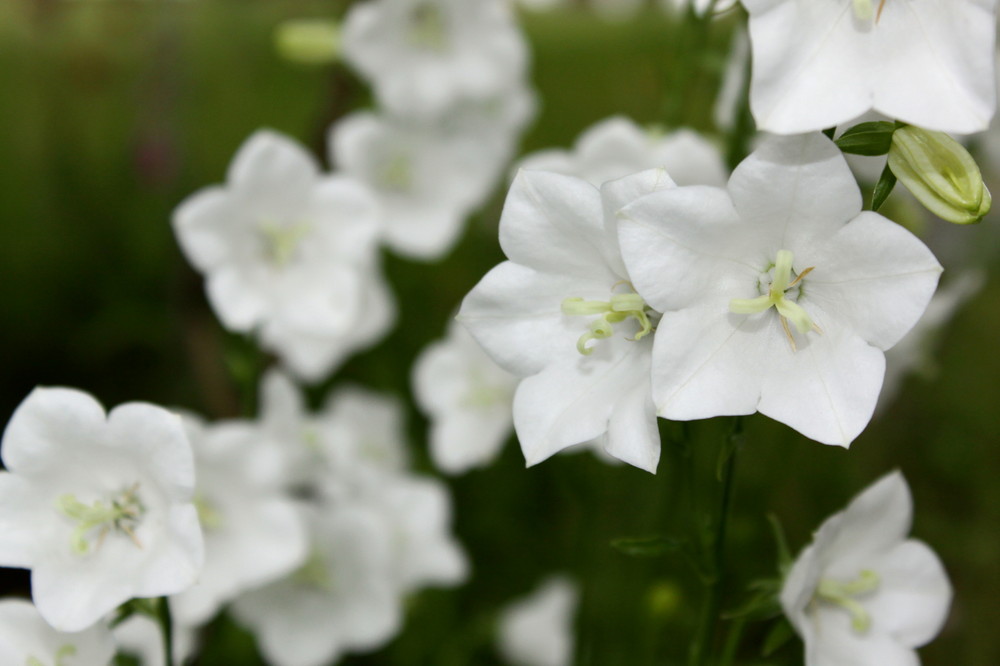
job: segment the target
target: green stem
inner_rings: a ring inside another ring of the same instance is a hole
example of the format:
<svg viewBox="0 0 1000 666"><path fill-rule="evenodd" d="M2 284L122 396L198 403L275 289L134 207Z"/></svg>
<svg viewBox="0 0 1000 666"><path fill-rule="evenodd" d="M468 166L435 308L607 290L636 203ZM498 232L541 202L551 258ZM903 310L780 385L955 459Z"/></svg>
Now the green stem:
<svg viewBox="0 0 1000 666"><path fill-rule="evenodd" d="M733 442L742 435L742 419L738 415L735 419L732 432L723 446L722 450L727 457L722 471L721 486L721 495L715 524L716 528L711 547L710 560L706 569L711 574L706 585L699 626L689 653L688 666L705 666L711 663L712 644L715 636L721 605L724 575L725 542L731 504L737 449Z"/></svg>
<svg viewBox="0 0 1000 666"><path fill-rule="evenodd" d="M163 644L164 662L166 666L174 666L173 643L173 626L171 614L167 597L161 597L158 604L157 617L161 632Z"/></svg>
<svg viewBox="0 0 1000 666"><path fill-rule="evenodd" d="M733 620L725 641L719 663L719 666L732 666L734 662L741 638L745 623L745 618L741 617Z"/></svg>

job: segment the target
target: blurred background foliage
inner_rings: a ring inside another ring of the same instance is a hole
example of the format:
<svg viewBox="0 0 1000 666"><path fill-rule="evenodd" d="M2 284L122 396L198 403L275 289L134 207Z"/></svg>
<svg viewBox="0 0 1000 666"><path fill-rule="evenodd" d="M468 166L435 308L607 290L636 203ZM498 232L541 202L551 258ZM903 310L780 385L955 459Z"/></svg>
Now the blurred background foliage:
<svg viewBox="0 0 1000 666"><path fill-rule="evenodd" d="M283 18L340 16L347 2L247 0L181 2L6 0L0 4L0 249L0 416L5 420L35 385L70 385L90 391L107 405L141 399L192 409L216 418L250 413L254 401L247 393L263 363L249 342L223 332L205 304L200 278L184 263L169 226L171 210L185 195L220 180L237 146L258 127L270 127L299 138L323 157L326 127L337 117L368 102L365 88L341 66L305 67L282 61L273 48L273 29ZM682 664L700 603L700 584L679 557L632 558L609 546L618 537L697 534L727 423L663 424L664 454L657 476L583 454L560 456L528 471L513 441L494 465L452 480L457 532L472 558L474 577L461 589L427 591L412 600L405 632L382 651L347 664L497 664L491 641L496 610L553 571L567 571L583 582L576 661L582 664ZM1000 664L1000 454L1000 283L995 272L939 338L934 376L913 378L848 451L819 445L760 416L749 417L739 458L727 561L727 609L738 605L749 580L775 575L775 547L765 515L772 511L784 523L793 552L802 547L820 522L878 476L900 467L912 485L916 507L914 535L934 546L947 566L957 592L950 618L941 636L921 652L925 665ZM696 35L655 10L614 24L573 8L553 14L524 16L542 108L523 150L569 145L581 129L616 112L643 123L682 124L711 131L710 105L722 71L732 19ZM384 343L352 360L335 378L309 390L315 404L335 382L353 381L396 394L408 401L410 430L418 464L427 471L425 424L409 398L409 367L424 345L443 334L447 318L470 287L502 257L495 238L502 191L471 220L461 244L440 264L416 264L387 255L385 267L400 304L399 326ZM995 219L967 229L930 221L947 270L997 262ZM201 664L258 664L250 638L224 618L209 627L210 647ZM758 655L767 624L749 624L739 664L801 664L801 645L795 641L765 660ZM5 571L5 591L25 592L27 576Z"/></svg>

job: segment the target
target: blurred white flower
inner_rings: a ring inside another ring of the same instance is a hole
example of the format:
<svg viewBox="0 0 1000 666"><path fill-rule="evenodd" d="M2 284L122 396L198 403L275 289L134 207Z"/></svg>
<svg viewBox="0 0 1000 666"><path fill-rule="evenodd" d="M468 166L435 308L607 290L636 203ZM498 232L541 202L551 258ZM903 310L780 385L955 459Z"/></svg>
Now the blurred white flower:
<svg viewBox="0 0 1000 666"><path fill-rule="evenodd" d="M736 168L726 190L696 186L663 191L642 198L620 212L621 250L636 290L652 308L664 313L658 325L653 348L653 394L659 416L679 420L761 412L820 442L848 446L869 422L883 381L884 355L919 319L934 292L941 269L931 252L911 233L876 213L861 211L861 194L841 153L831 141L819 133L794 137L772 137Z"/></svg>
<svg viewBox="0 0 1000 666"><path fill-rule="evenodd" d="M30 602L22 599L8 598L0 600L0 663L14 666L42 664L53 664L57 666L76 664L83 666L105 666L111 663L115 655L115 645L110 632L104 624L97 624L83 631L72 633L66 633L55 630L44 620Z"/></svg>
<svg viewBox="0 0 1000 666"><path fill-rule="evenodd" d="M554 577L547 580L529 596L509 605L503 609L499 622L498 646L506 661L514 666L568 666L572 663L575 641L573 628L574 618L579 600L579 593L575 583L564 577Z"/></svg>
<svg viewBox="0 0 1000 666"><path fill-rule="evenodd" d="M601 190L582 180L549 172L522 170L513 181L500 222L500 244L509 260L492 269L464 299L458 318L499 365L522 379L516 390L513 410L515 427L527 464L533 465L574 444L606 436L605 448L610 455L651 472L656 470L660 446L649 381L651 334L656 316L633 290L618 248L616 211L641 195L674 185L662 169L648 171L605 184Z"/></svg>
<svg viewBox="0 0 1000 666"><path fill-rule="evenodd" d="M503 161L503 156L487 154L490 149L499 150L497 142L480 142L476 135L446 132L434 126L412 125L369 112L358 112L345 117L330 129L331 162L341 171L365 183L376 193L379 202L385 243L402 256L424 260L434 260L448 252L458 239L466 216L475 206L479 205L495 181L498 160Z"/></svg>
<svg viewBox="0 0 1000 666"><path fill-rule="evenodd" d="M885 476L856 497L844 511L828 518L815 534L814 542L800 554L787 576L780 597L784 612L804 641L806 666L912 666L920 662L914 649L934 639L946 619L952 596L951 586L939 559L925 543L907 538L912 520L912 501L906 481L898 471Z"/></svg>
<svg viewBox="0 0 1000 666"><path fill-rule="evenodd" d="M130 616L111 630L119 652L137 659L140 666L164 666L165 660L162 631L157 621L147 615L139 613ZM195 628L175 621L172 625L174 666L181 666L195 652L197 645ZM74 663L66 666L76 666Z"/></svg>
<svg viewBox="0 0 1000 666"><path fill-rule="evenodd" d="M313 158L291 139L270 131L258 131L243 144L230 165L226 185L206 188L189 197L174 211L173 229L188 260L205 275L209 301L225 327L238 332L258 331L263 347L275 352L294 373L304 379L315 380L330 372L346 353L382 334L392 320L392 305L377 267L378 210L372 194L362 184L342 176L324 176Z"/></svg>
<svg viewBox="0 0 1000 666"><path fill-rule="evenodd" d="M577 139L572 150L550 149L535 152L524 157L519 164L522 169L551 171L581 178L598 187L606 182L648 169L663 168L678 185L725 185L726 171L719 149L713 144L692 130L683 129L668 133L644 129L628 118L614 115L597 123L583 132Z"/></svg>
<svg viewBox="0 0 1000 666"><path fill-rule="evenodd" d="M518 379L498 366L475 341L464 327L452 320L449 324L446 338L432 343L421 352L414 365L412 373L413 394L420 408L430 419L430 454L437 468L451 474L463 473L471 468L486 465L494 459L513 431L512 402Z"/></svg>
<svg viewBox="0 0 1000 666"><path fill-rule="evenodd" d="M371 0L353 5L345 20L343 31L343 55L348 62L372 83L379 103L394 114L426 120L443 112L463 100L481 100L502 94L522 78L528 58L527 47L511 16L506 0Z"/></svg>
<svg viewBox="0 0 1000 666"><path fill-rule="evenodd" d="M88 393L66 388L36 388L17 408L4 433L1 455L8 472L0 473L0 565L31 569L33 600L44 619L61 632L86 629L128 599L165 596L179 592L193 585L203 565L203 540L196 510L192 502L195 479L191 448L179 417L149 403L126 403L105 414L103 407Z"/></svg>
<svg viewBox="0 0 1000 666"><path fill-rule="evenodd" d="M698 16L703 16L708 10L713 0L661 0L661 4L665 7L674 11L684 11L690 6ZM730 10L737 5L738 0L716 0L712 10L715 14Z"/></svg>
<svg viewBox="0 0 1000 666"><path fill-rule="evenodd" d="M264 657L275 666L319 666L335 662L344 652L367 652L378 648L398 632L402 618L401 602L391 576L391 535L382 517L372 510L359 505L343 502L310 512L312 550L306 563L290 576L238 598L232 606L234 617L254 633Z"/></svg>
<svg viewBox="0 0 1000 666"><path fill-rule="evenodd" d="M797 0L742 0L750 15L749 28L753 54L751 107L759 129L786 135L833 127L873 109L899 120L929 129L965 134L985 130L995 110L994 49L996 30L996 0L956 0L914 3L895 0L827 0L823 2L801 2Z"/></svg>
<svg viewBox="0 0 1000 666"><path fill-rule="evenodd" d="M191 416L186 416L185 427L194 449L197 479L195 499L205 538L205 565L197 584L170 599L175 621L188 625L198 625L209 621L223 605L241 593L282 577L304 563L308 548L306 530L300 507L287 495L280 463L281 454L276 443L266 438L261 428L250 422L230 421L208 425Z"/></svg>

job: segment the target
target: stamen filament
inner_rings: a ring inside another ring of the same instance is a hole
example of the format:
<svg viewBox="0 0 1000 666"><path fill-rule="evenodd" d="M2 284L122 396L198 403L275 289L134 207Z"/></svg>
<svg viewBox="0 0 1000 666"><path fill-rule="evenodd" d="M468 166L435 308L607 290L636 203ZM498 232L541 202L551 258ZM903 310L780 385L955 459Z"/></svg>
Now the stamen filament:
<svg viewBox="0 0 1000 666"><path fill-rule="evenodd" d="M841 607L850 614L852 627L856 632L863 633L867 632L871 625L871 616L855 597L865 595L877 589L880 582L879 576L872 570L862 570L856 579L848 582L826 579L820 581L816 591L816 597L821 600Z"/></svg>
<svg viewBox="0 0 1000 666"><path fill-rule="evenodd" d="M589 330L578 338L576 348L581 355L591 355L594 347L587 344L592 340L608 339L613 333L613 325L633 317L640 325L640 330L631 341L639 340L653 330L646 304L640 295L634 292L627 293L613 293L609 301L585 300L579 297L568 297L561 302L561 310L563 314L572 316L583 315L600 315L589 326ZM622 281L612 286L612 291L620 285L629 283Z"/></svg>

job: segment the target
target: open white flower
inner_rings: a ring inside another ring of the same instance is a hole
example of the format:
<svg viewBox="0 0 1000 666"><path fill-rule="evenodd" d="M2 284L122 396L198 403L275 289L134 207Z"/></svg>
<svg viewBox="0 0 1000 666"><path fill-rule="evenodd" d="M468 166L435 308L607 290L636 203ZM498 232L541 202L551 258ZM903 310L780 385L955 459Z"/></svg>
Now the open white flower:
<svg viewBox="0 0 1000 666"><path fill-rule="evenodd" d="M856 497L844 511L828 518L816 533L813 543L800 554L787 576L780 597L784 612L806 644L806 666L911 666L920 663L914 649L934 639L946 619L952 596L951 585L938 558L924 542L906 538L911 528L912 500L906 481L898 471L885 476Z"/></svg>
<svg viewBox="0 0 1000 666"><path fill-rule="evenodd" d="M642 128L625 116L612 116L595 124L579 135L572 150L548 149L529 154L522 159L519 166L524 169L552 171L581 178L598 187L606 182L648 169L663 168L678 185L723 185L726 180L726 171L719 148L693 131L686 129L665 133Z"/></svg>
<svg viewBox="0 0 1000 666"><path fill-rule="evenodd" d="M372 82L379 103L396 115L429 118L464 100L481 100L501 94L522 78L527 59L527 48L504 0L372 0L356 4L346 17L343 32L343 53L348 62Z"/></svg>
<svg viewBox="0 0 1000 666"><path fill-rule="evenodd" d="M206 425L190 415L183 419L195 453L197 480L195 500L205 537L205 565L197 584L170 599L175 620L183 624L196 625L205 623L226 603L241 593L282 577L305 562L308 546L305 525L299 508L286 493L277 443L267 438L262 429L250 422L232 421Z"/></svg>
<svg viewBox="0 0 1000 666"><path fill-rule="evenodd" d="M759 129L786 135L833 127L873 109L894 118L929 129L968 134L986 129L995 109L994 57L996 0L930 0L916 3L906 0L742 0L750 16L749 27L753 53L751 107Z"/></svg>
<svg viewBox="0 0 1000 666"><path fill-rule="evenodd" d="M464 327L454 320L449 325L446 338L432 343L418 356L412 371L413 394L418 404L431 421L429 440L431 456L437 468L451 474L463 473L471 468L487 464L495 458L503 444L511 435L513 428L511 409L518 379L498 366L475 341Z"/></svg>
<svg viewBox="0 0 1000 666"><path fill-rule="evenodd" d="M128 599L164 596L180 592L194 583L203 563L203 539L193 498L194 470L191 448L179 417L149 403L126 403L107 413L89 394L65 388L36 388L18 407L4 432L2 458L9 472L0 473L0 565L31 569L33 600L46 621L61 632L86 629Z"/></svg>
<svg viewBox="0 0 1000 666"><path fill-rule="evenodd" d="M105 666L111 663L115 654L115 646L108 628L103 624L97 624L84 631L73 633L66 633L55 630L43 619L33 605L26 600L7 598L0 601L0 663L15 666L49 666L70 666L78 664L85 666Z"/></svg>
<svg viewBox="0 0 1000 666"><path fill-rule="evenodd" d="M507 662L515 666L568 666L572 661L574 646L573 618L579 601L579 594L576 584L566 577L551 577L529 596L509 605L503 609L499 622L498 645Z"/></svg>
<svg viewBox="0 0 1000 666"><path fill-rule="evenodd" d="M187 259L206 275L208 299L225 327L238 332L258 331L263 345L276 353L299 377L318 380L343 358L346 349L356 348L386 330L393 310L377 273L378 206L368 188L348 177L323 175L314 159L292 140L271 131L258 131L244 143L230 165L226 185L206 188L186 199L174 213L173 226Z"/></svg>
<svg viewBox="0 0 1000 666"><path fill-rule="evenodd" d="M819 133L794 137L772 137L735 169L726 190L696 186L663 191L642 198L622 211L619 226L622 252L636 291L655 309L664 313L657 328L653 352L653 392L658 414L668 419L685 420L760 412L786 424L818 442L848 446L870 420L883 379L885 354L919 319L934 292L941 268L931 253L913 234L874 212L861 212L861 194L838 148Z"/></svg>
<svg viewBox="0 0 1000 666"><path fill-rule="evenodd" d="M532 466L566 447L606 435L605 448L610 455L652 472L659 460L659 439L649 385L650 336L656 315L633 289L618 248L615 211L644 194L674 185L662 168L604 184L601 190L579 179L550 172L521 170L512 184L500 222L500 244L509 260L492 269L464 299L458 318L497 363L522 379L514 396L514 423L527 463Z"/></svg>

